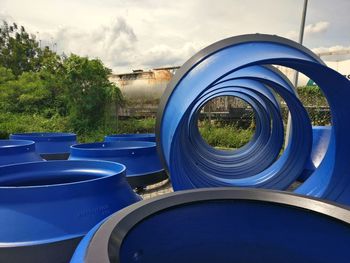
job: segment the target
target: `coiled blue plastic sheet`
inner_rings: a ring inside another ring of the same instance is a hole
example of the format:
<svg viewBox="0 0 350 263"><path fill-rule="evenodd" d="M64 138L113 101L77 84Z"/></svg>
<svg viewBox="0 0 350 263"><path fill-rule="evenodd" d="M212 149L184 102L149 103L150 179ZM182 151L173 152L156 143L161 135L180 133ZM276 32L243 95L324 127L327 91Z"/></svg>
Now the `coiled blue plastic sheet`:
<svg viewBox="0 0 350 263"><path fill-rule="evenodd" d="M158 115L156 131L158 148L161 159L169 174L175 190L221 186L232 186L265 188L285 190L304 173L310 159L313 140L311 122L305 109L295 94L291 84L283 74L270 65L278 65L295 69L313 79L322 90L331 108L332 124L328 147L321 162L308 173L309 177L294 191L301 194L324 198L346 204L350 204L350 166L348 160L350 152L350 140L348 133L350 128L348 100L350 96L350 82L340 74L326 66L316 55L306 48L290 40L276 36L255 34L229 38L218 42L200 51L190 59L178 70L161 99ZM240 97L251 105L254 109L257 121L257 130L250 143L235 152L224 152L213 148L206 144L198 132L197 121L200 108L208 101L222 95ZM282 146L283 128L280 111L273 93L278 93L286 102L290 112L292 122L290 140L282 155L278 156Z"/></svg>

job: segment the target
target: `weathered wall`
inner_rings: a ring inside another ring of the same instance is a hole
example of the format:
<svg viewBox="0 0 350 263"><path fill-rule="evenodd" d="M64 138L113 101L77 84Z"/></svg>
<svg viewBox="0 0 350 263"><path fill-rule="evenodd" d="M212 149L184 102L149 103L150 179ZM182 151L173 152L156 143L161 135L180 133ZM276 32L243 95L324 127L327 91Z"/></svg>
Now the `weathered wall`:
<svg viewBox="0 0 350 263"><path fill-rule="evenodd" d="M147 100L155 100L159 99L173 75L173 73L171 70L163 69L156 69L154 70L122 74L111 75L110 79L113 82L120 88L123 94L126 99L131 99L135 101L140 100L142 101Z"/></svg>
<svg viewBox="0 0 350 263"><path fill-rule="evenodd" d="M169 68L163 68L146 71L138 70L131 73L121 74L115 74L110 76L110 80L116 84L120 88L127 103L123 108L119 109L119 116L133 116L138 117L151 116L155 116L160 98L166 88L167 85L173 76L178 67L173 67Z"/></svg>

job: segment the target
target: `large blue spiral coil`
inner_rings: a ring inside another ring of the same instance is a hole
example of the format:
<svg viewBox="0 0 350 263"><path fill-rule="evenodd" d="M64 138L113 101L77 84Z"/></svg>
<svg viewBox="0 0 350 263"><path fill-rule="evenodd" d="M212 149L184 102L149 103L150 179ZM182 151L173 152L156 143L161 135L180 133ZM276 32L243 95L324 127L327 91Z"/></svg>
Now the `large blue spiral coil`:
<svg viewBox="0 0 350 263"><path fill-rule="evenodd" d="M296 193L323 198L350 205L350 166L347 161L350 151L350 139L348 132L350 128L348 100L350 96L350 82L340 74L326 66L319 57L303 46L288 39L270 35L255 34L228 38L206 47L191 58L179 69L161 98L156 125L157 145L163 164L170 176L175 190L207 187L226 186L252 187L284 190L290 187L300 176L304 175L312 156L313 130L307 112L293 90L292 85L285 76L270 65L278 65L291 68L306 75L315 81L323 92L331 108L332 124L328 146L323 151L324 157L317 167L310 168L304 182L295 191ZM205 143L198 130L197 122L200 109L205 103L214 98L222 95L239 97L249 103L254 110L256 121L256 133L248 144L236 151L226 152L215 149ZM274 93L282 97L289 108L292 122L289 142L280 157L279 155L283 144L283 129L281 113L275 98Z"/></svg>

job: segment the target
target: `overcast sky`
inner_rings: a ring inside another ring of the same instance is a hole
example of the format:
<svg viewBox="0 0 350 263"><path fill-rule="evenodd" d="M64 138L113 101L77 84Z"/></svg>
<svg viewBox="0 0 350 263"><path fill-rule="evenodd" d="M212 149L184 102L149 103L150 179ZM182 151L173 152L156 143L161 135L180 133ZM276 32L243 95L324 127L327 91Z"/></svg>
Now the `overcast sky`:
<svg viewBox="0 0 350 263"><path fill-rule="evenodd" d="M173 1L157 0L61 0L54 1L47 0L0 0L0 19L4 19L10 22L14 21L25 26L27 30L37 35L44 45L49 45L60 53L68 54L72 52L83 56L98 57L116 73L127 72L133 69L148 69L156 67L181 65L197 51L214 42L227 37L241 34L254 33L264 33L275 34L297 40L300 22L303 0L177 0ZM304 44L316 52L346 48L350 48L350 0L309 0ZM53 47L53 42L58 44Z"/></svg>

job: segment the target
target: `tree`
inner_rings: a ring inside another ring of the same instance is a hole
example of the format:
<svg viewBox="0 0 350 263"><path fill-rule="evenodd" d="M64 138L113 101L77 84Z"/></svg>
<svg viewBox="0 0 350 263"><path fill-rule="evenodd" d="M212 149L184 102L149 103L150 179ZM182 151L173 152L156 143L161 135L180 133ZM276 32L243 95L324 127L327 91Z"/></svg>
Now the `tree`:
<svg viewBox="0 0 350 263"><path fill-rule="evenodd" d="M111 84L108 79L109 74L111 73L110 69L105 67L100 60L96 59L91 60L86 57L82 57L72 54L63 63L65 70L65 84L67 91L67 97L70 115L70 119L74 129L78 132L81 131L92 130L103 124L105 109L105 105L107 101L108 90L110 89Z"/></svg>
<svg viewBox="0 0 350 263"><path fill-rule="evenodd" d="M37 115L48 119L66 117L74 131L80 133L93 130L104 123L107 103L113 103L116 109L122 101L121 91L107 79L112 71L105 67L99 59L90 59L86 57L81 57L73 54L69 56L64 55L60 56L47 47L41 49L34 35L27 33L24 27L4 22L0 29L0 111L4 113L26 115L30 116Z"/></svg>
<svg viewBox="0 0 350 263"><path fill-rule="evenodd" d="M10 80L1 84L0 85L0 101L1 99L0 107L2 111L16 113L40 113L44 112L47 108L51 107L49 100L50 94L46 87L45 83L40 77L40 73L28 72L24 72L16 79Z"/></svg>
<svg viewBox="0 0 350 263"><path fill-rule="evenodd" d="M36 40L34 35L29 35L23 26L18 27L16 22L9 26L7 22L3 21L3 24L0 28L0 65L12 70L13 74L16 76L18 76L24 72L29 71L36 71L40 70L40 60L41 50Z"/></svg>
<svg viewBox="0 0 350 263"><path fill-rule="evenodd" d="M108 122L112 118L115 120L111 122L114 122L114 126L115 130L118 130L119 114L120 107L124 106L126 102L122 93L120 89L113 83L112 82L107 92L108 101L107 110L112 108L113 109L115 114L109 114L110 116L110 119L108 119L107 120Z"/></svg>
<svg viewBox="0 0 350 263"><path fill-rule="evenodd" d="M6 83L8 81L15 79L15 77L11 70L11 69L6 68L2 66L0 66L0 85Z"/></svg>

